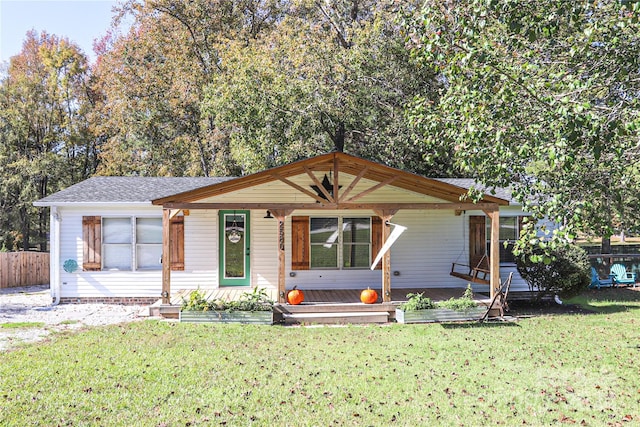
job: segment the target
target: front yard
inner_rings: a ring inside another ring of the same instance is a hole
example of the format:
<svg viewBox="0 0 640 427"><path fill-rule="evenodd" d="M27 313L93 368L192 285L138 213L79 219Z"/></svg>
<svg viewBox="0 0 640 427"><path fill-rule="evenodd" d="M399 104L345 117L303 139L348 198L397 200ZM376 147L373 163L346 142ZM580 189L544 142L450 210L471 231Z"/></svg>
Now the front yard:
<svg viewBox="0 0 640 427"><path fill-rule="evenodd" d="M534 316L511 323L407 325L328 327L284 327L241 325L186 324L153 321L137 322L56 335L51 340L0 354L0 425L112 425L175 426L198 425L316 426L347 425L552 425L556 424L603 425L633 425L640 421L640 292L615 289L585 294L579 301L603 312L599 314Z"/></svg>

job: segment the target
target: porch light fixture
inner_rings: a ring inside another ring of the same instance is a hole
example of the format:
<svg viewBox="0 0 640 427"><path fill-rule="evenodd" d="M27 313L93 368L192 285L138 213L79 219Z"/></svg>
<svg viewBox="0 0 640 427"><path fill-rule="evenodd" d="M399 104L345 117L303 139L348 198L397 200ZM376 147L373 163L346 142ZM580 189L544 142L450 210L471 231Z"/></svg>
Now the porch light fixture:
<svg viewBox="0 0 640 427"><path fill-rule="evenodd" d="M267 210L266 213L267 214L263 217L266 219L272 219L274 218L271 214L270 210Z"/></svg>
<svg viewBox="0 0 640 427"><path fill-rule="evenodd" d="M233 221L229 232L227 233L227 237L230 242L234 244L238 243L241 239L242 237L241 233L236 221L236 215L234 210L234 212Z"/></svg>

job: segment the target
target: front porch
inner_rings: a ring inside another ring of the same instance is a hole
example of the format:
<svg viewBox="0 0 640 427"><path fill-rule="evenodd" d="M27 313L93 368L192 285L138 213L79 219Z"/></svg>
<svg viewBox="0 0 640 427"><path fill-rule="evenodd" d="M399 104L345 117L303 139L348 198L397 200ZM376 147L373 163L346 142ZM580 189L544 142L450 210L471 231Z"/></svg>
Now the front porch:
<svg viewBox="0 0 640 427"><path fill-rule="evenodd" d="M477 255L470 250L477 247L484 254L490 241L485 281L492 297L500 288L500 256L499 252L500 208L509 205L509 201L487 194L475 202L466 198L469 189L442 181L423 177L339 152L334 152L193 190L153 200L152 204L163 208L162 286L163 304L172 305L172 261L177 258L180 267L173 270L184 270L189 261L184 259L186 242L172 231L172 220L191 215L190 222L196 224L195 211L204 219L212 212L217 212L218 266L216 279L219 285L256 285L260 276L277 289L274 301L285 304L286 290L296 284L321 287L325 283L351 283L355 286L372 283L379 287L380 300L388 304L403 300L408 290L403 288L400 295L392 289L392 276L403 276L396 280L406 286L420 286L425 276L447 287L448 271L446 278L432 276L437 267L466 251L471 261ZM458 223L465 227L467 211L481 219L482 237L474 236L479 243L471 247L464 235L457 239ZM341 303L359 303L359 294L343 295L332 291L329 298L308 290L307 303L330 303L332 298ZM391 269L391 248L401 233L410 227L412 236L405 235L405 243L394 246L404 261L398 269ZM403 225L390 223L394 217L403 218ZM486 217L491 225L485 228ZM209 225L217 220L208 218ZM261 264L253 262L260 257ZM199 226L206 228L204 220Z"/></svg>
<svg viewBox="0 0 640 427"><path fill-rule="evenodd" d="M276 323L289 324L309 324L313 323L332 324L363 323L386 323L395 320L395 311L396 307L407 300L407 293L422 293L436 302L459 297L464 293L465 287L459 288L419 288L391 289L391 302L383 302L381 296L376 304L365 304L360 301L360 289L321 290L315 289L303 289L305 300L301 305L294 305L279 303L275 304L274 309ZM177 319L183 301L189 299L189 294L195 290L181 290L172 296L170 305L163 304L161 299L149 307L152 316L170 319ZM237 288L221 288L201 291L206 292L206 300L236 300L244 293L252 289L244 287ZM489 307L491 300L487 294L479 293L474 293L474 299L479 306ZM276 289L265 289L271 300L277 301L278 293ZM381 289L376 289L380 296Z"/></svg>

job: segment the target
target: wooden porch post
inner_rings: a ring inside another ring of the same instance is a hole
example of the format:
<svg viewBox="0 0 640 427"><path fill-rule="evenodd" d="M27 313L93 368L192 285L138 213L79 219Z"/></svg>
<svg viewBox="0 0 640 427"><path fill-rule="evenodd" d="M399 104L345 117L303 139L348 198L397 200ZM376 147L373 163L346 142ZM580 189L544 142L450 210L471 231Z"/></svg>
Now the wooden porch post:
<svg viewBox="0 0 640 427"><path fill-rule="evenodd" d="M162 224L163 229L162 234L163 247L162 254L162 304L170 304L170 283L171 261L170 257L171 251L170 226L170 219L171 209L163 209Z"/></svg>
<svg viewBox="0 0 640 427"><path fill-rule="evenodd" d="M391 266L390 262L391 250L389 249L384 253L382 260L382 298L383 302L391 302ZM397 210L374 210L374 213L381 218L383 223L382 230L382 245L383 247L390 235L390 226L388 222L397 212Z"/></svg>
<svg viewBox="0 0 640 427"><path fill-rule="evenodd" d="M286 303L286 285L285 280L286 268L285 245L285 218L292 213L292 210L285 210L271 210L271 212L278 222L278 276L277 281L278 303Z"/></svg>
<svg viewBox="0 0 640 427"><path fill-rule="evenodd" d="M489 258L490 260L490 298L493 299L495 295L499 290L501 285L500 280L500 259L499 236L500 225L499 216L499 210L498 209L491 211L484 211L489 217L491 221L491 241Z"/></svg>
<svg viewBox="0 0 640 427"><path fill-rule="evenodd" d="M389 249L384 255L382 259L382 296L383 302L391 302L391 275L390 268L391 270L390 260L391 250ZM389 237L390 233L390 226L387 222L388 220L383 218L382 237L382 246L386 243Z"/></svg>

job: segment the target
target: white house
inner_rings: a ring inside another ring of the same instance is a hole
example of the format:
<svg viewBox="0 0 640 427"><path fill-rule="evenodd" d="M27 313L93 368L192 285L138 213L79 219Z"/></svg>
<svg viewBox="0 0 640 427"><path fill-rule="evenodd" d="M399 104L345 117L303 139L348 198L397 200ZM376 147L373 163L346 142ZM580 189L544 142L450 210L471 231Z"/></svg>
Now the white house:
<svg viewBox="0 0 640 427"><path fill-rule="evenodd" d="M384 300L389 301L391 288L426 288L465 287L468 281L468 270L458 277L451 274L453 262L474 266L482 262L490 272L478 287L494 292L508 271L516 271L503 242L517 237L522 210L510 202L507 194L485 195L477 204L463 200L472 180L427 178L342 153L333 152L239 178L186 178L94 177L35 202L36 206L51 207L51 297L62 302L99 302L150 303L162 297L165 303L178 289L201 289L262 287L272 290L282 303L287 289L353 289L377 286ZM397 225L407 227L372 270L371 264ZM518 275L513 286L523 285Z"/></svg>

